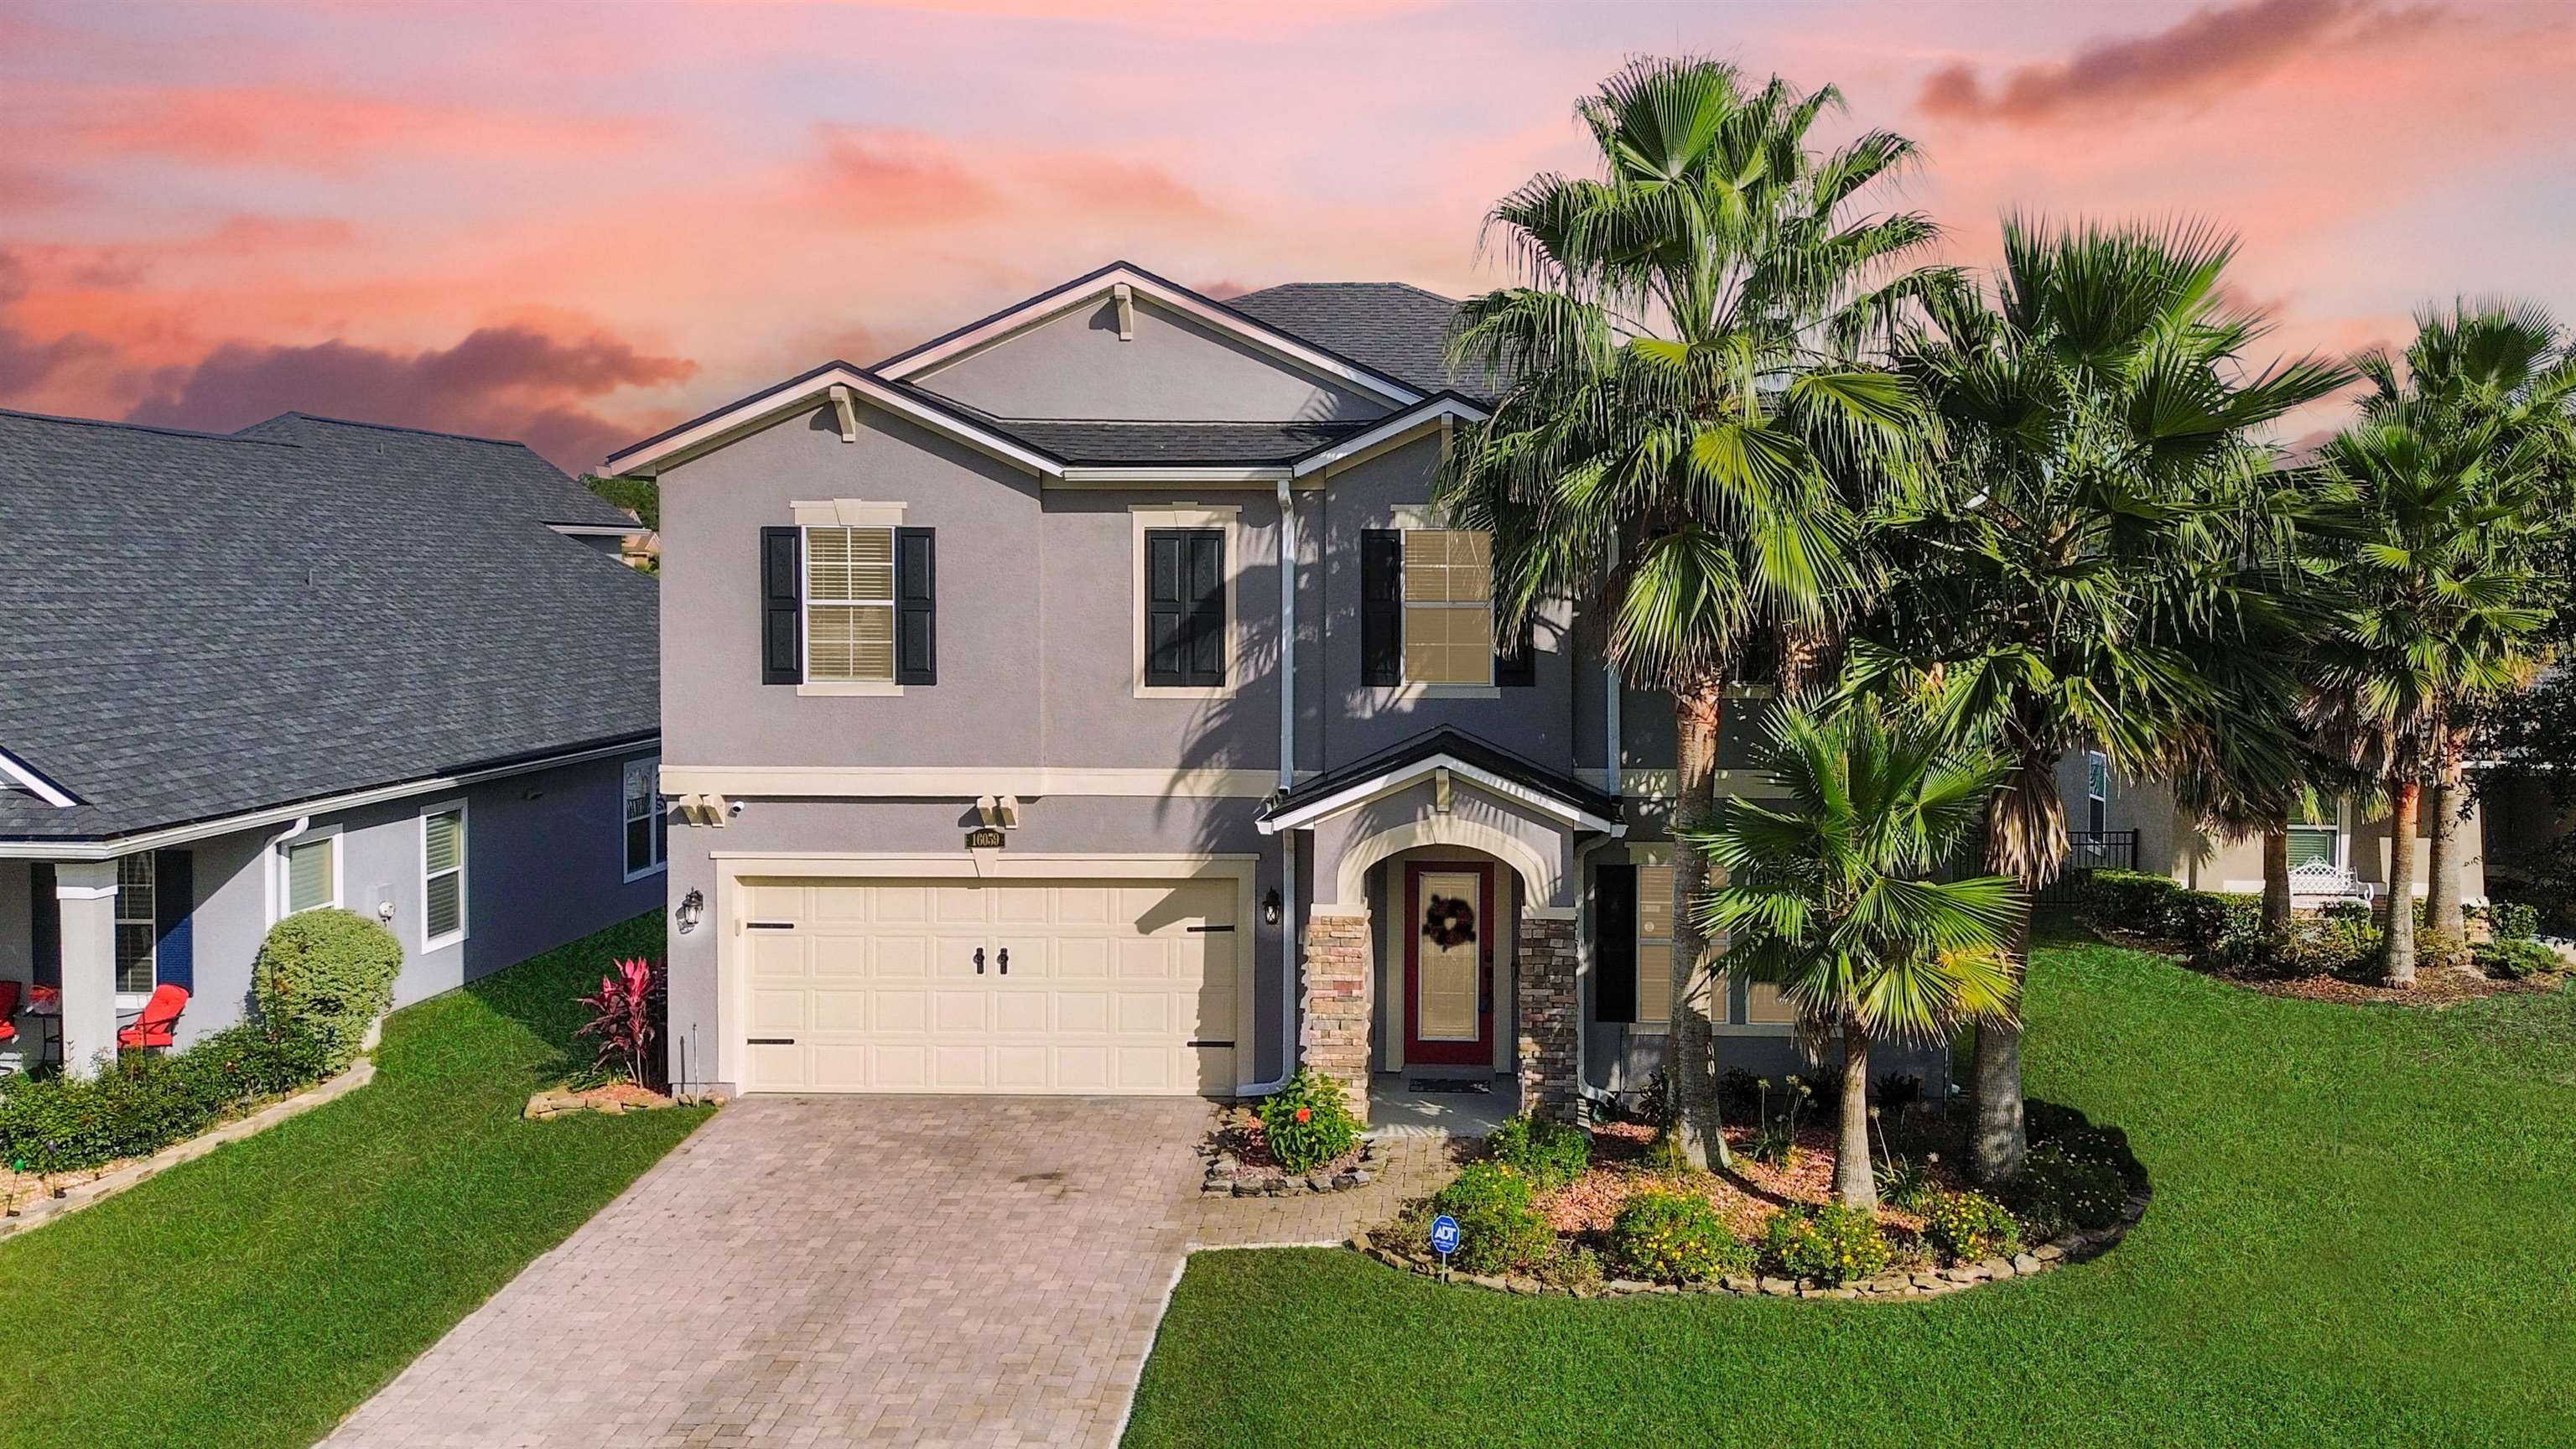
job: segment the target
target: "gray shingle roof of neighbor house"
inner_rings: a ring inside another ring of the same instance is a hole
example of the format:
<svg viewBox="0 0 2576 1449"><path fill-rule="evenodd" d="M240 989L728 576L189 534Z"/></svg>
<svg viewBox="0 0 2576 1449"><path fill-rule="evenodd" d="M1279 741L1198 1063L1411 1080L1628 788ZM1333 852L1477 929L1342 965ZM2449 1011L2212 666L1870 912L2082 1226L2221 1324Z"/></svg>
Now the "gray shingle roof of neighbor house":
<svg viewBox="0 0 2576 1449"><path fill-rule="evenodd" d="M658 728L657 587L652 579L546 525L617 526L628 519L519 444L288 414L229 435L0 412L0 725L0 750L78 800L70 808L0 790L0 841L100 839L652 736Z"/></svg>
<svg viewBox="0 0 2576 1449"><path fill-rule="evenodd" d="M1491 399L1494 391L1479 377L1453 376L1444 355L1461 303L1409 284L1390 282L1301 282L1280 285L1224 300L1224 306L1394 377L1426 393L1450 389L1478 399Z"/></svg>

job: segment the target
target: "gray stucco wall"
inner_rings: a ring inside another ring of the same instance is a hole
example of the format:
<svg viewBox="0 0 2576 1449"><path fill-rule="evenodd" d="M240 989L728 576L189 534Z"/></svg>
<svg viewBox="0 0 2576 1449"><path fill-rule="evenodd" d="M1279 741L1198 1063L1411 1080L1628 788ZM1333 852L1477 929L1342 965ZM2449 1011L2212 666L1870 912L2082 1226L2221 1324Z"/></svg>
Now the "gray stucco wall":
<svg viewBox="0 0 2576 1449"><path fill-rule="evenodd" d="M1376 418L1390 405L1361 389L1283 365L1261 351L1139 297L1134 305L1134 338L1119 340L1115 304L1105 297L909 379L918 385L996 416L1028 419L1268 421Z"/></svg>
<svg viewBox="0 0 2576 1449"><path fill-rule="evenodd" d="M660 871L624 881L621 760L609 758L491 780L474 786L316 816L312 829L340 834L340 897L342 905L373 918L379 900L393 903L391 930L406 952L394 999L397 1008L433 996L623 919L659 909L664 895ZM288 827L281 825L193 841L192 996L177 1033L181 1047L249 1015L252 963L269 926L272 883L264 848ZM430 806L461 798L467 807L466 939L424 952L420 815ZM29 863L0 859L0 978L31 981Z"/></svg>

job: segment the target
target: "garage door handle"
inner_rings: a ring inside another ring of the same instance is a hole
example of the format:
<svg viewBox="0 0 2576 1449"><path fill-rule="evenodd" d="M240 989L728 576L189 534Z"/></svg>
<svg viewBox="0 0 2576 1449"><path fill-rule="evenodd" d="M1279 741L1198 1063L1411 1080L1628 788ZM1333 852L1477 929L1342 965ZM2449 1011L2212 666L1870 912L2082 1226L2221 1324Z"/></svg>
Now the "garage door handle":
<svg viewBox="0 0 2576 1449"><path fill-rule="evenodd" d="M746 1045L791 1045L796 1044L796 1039L790 1038L746 1038Z"/></svg>
<svg viewBox="0 0 2576 1449"><path fill-rule="evenodd" d="M1009 952L1007 948L999 948L997 959L1000 974L1007 975L1009 967Z"/></svg>
<svg viewBox="0 0 2576 1449"><path fill-rule="evenodd" d="M973 951L973 962L977 974L984 974L986 967L986 951L980 946Z"/></svg>

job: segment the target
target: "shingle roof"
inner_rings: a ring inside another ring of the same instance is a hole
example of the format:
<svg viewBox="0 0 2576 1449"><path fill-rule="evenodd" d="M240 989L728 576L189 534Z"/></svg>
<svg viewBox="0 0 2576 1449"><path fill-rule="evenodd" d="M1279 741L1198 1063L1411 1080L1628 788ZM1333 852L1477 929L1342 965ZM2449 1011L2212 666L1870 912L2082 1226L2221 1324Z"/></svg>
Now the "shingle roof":
<svg viewBox="0 0 2576 1449"><path fill-rule="evenodd" d="M657 595L653 581L546 523L622 523L624 517L520 445L288 414L230 436L0 412L0 542L11 583L0 595L0 747L83 802L58 809L21 794L0 794L0 839L106 837L651 734L658 728Z"/></svg>
<svg viewBox="0 0 2576 1449"><path fill-rule="evenodd" d="M1389 282L1301 282L1281 285L1227 299L1223 305L1392 376L1428 393L1450 388L1472 397L1491 398L1481 379L1453 377L1444 356L1460 303L1410 284Z"/></svg>

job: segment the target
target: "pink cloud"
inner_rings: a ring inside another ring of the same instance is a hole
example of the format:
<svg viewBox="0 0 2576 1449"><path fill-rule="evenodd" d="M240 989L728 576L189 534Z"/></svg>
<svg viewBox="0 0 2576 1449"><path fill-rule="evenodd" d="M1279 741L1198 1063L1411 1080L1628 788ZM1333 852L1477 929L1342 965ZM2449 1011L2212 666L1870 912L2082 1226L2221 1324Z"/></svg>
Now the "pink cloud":
<svg viewBox="0 0 2576 1449"><path fill-rule="evenodd" d="M2033 124L2070 112L2128 112L2140 104L2200 96L2309 57L2332 53L2418 26L2431 18L2430 10L2391 11L2376 0L2242 0L2197 10L2175 24L2146 36L2089 41L2066 60L2015 67L1990 90L1971 66L1961 62L1939 69L1924 84L1918 103L1926 114Z"/></svg>
<svg viewBox="0 0 2576 1449"><path fill-rule="evenodd" d="M74 144L99 151L140 154L204 164L258 163L336 172L400 151L509 157L529 154L601 154L630 146L651 128L639 120L413 102L292 83L223 87L135 87L69 88L47 102L66 114L65 128Z"/></svg>

